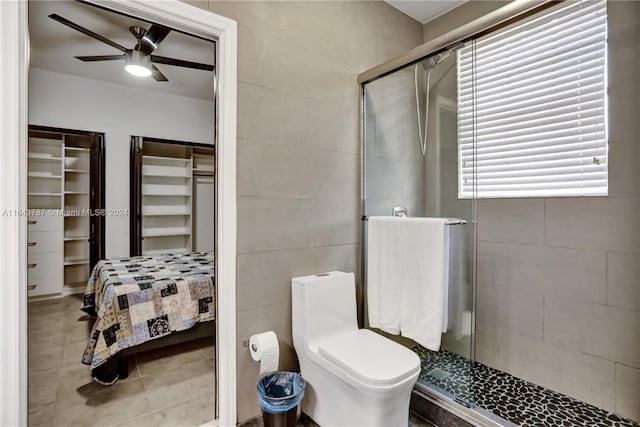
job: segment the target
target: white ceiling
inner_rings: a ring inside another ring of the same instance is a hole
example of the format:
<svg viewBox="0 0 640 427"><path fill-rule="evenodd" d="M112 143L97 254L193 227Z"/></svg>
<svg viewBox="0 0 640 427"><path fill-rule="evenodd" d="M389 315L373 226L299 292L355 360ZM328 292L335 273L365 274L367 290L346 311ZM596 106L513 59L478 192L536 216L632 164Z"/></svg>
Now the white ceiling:
<svg viewBox="0 0 640 427"><path fill-rule="evenodd" d="M431 20L464 3L467 0L424 0L420 1L406 0L384 0L389 4L394 7L423 24Z"/></svg>
<svg viewBox="0 0 640 427"><path fill-rule="evenodd" d="M29 28L31 48L31 66L38 68L104 81L209 100L213 99L213 72L168 65L156 64L157 68L168 78L169 82L157 82L152 77L142 78L132 76L124 70L124 61L81 62L73 56L121 54L119 50L83 34L49 18L49 14L55 13L75 23L124 46L133 48L136 42L128 27L135 25L149 29L149 23L74 1L29 1ZM172 31L153 53L158 55L214 65L214 43L174 31Z"/></svg>

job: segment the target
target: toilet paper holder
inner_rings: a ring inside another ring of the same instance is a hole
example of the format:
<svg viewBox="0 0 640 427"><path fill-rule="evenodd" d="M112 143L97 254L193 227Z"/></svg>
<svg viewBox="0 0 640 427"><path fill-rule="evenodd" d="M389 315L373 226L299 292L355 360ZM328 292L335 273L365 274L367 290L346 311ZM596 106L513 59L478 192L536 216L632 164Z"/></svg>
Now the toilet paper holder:
<svg viewBox="0 0 640 427"><path fill-rule="evenodd" d="M245 339L247 340L243 340L243 347L248 347L250 346L249 341L249 339ZM257 347L254 343L252 346L251 344L251 350L253 351L257 351Z"/></svg>

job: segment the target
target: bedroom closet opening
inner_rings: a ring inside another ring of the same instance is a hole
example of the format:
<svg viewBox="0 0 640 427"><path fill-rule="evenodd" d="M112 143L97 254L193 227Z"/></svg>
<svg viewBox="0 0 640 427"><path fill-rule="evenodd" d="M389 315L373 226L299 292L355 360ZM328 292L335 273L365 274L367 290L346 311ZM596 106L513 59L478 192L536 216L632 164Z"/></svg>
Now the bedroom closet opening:
<svg viewBox="0 0 640 427"><path fill-rule="evenodd" d="M105 224L103 212L105 207L104 174L104 137L102 133L30 125L28 143L28 241L27 245L28 261L28 294L30 298L66 295L83 292L89 273L98 260L103 258L105 250L104 237Z"/></svg>
<svg viewBox="0 0 640 427"><path fill-rule="evenodd" d="M213 147L202 144L188 142L163 140L138 136L131 136L131 255L154 255L170 253L185 253L194 251L213 252L215 236L214 216L215 208L215 152Z"/></svg>

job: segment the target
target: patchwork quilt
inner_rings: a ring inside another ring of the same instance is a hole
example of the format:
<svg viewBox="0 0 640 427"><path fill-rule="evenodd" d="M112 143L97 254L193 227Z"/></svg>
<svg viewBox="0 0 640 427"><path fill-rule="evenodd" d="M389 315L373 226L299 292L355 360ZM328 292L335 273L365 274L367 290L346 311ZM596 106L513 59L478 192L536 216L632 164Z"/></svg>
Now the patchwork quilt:
<svg viewBox="0 0 640 427"><path fill-rule="evenodd" d="M104 363L121 350L189 328L197 323L215 319L214 282L214 257L212 253L194 252L185 254L134 257L99 261L96 265L89 279L83 300L82 310L97 317L88 343L82 358L83 363L91 366L92 370Z"/></svg>

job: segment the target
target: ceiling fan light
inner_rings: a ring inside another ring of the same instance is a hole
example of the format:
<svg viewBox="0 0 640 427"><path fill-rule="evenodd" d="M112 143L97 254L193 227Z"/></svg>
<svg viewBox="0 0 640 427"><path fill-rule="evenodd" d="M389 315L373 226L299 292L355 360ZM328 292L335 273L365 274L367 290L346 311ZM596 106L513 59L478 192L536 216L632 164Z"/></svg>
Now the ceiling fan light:
<svg viewBox="0 0 640 427"><path fill-rule="evenodd" d="M147 77L152 74L151 67L151 61L149 56L145 55L138 51L134 50L135 51L128 52L125 57L125 70L129 73L135 76L140 77Z"/></svg>
<svg viewBox="0 0 640 427"><path fill-rule="evenodd" d="M145 67L141 65L132 64L128 64L126 65L125 66L125 70L129 73L135 76L140 77L147 77L151 75L152 73L150 69Z"/></svg>

